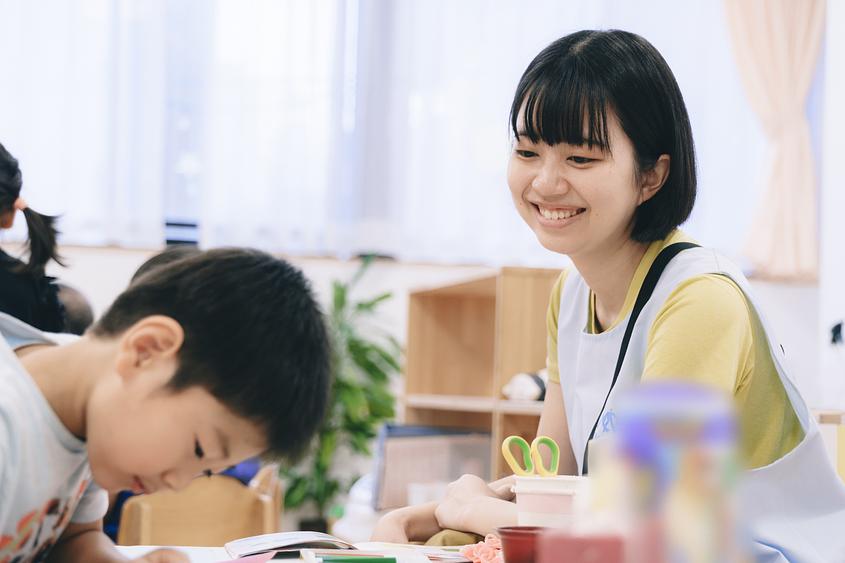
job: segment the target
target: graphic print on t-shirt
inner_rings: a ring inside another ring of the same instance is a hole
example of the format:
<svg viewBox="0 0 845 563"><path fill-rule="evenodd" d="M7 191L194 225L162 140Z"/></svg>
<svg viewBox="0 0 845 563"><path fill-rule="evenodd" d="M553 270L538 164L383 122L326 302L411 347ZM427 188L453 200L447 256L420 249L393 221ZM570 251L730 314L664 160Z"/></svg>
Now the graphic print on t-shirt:
<svg viewBox="0 0 845 563"><path fill-rule="evenodd" d="M15 535L0 535L0 563L35 563L45 560L49 552L69 522L75 508L90 482L83 478L72 497L61 499L53 498L48 501L40 508L30 511L20 518L16 526Z"/></svg>

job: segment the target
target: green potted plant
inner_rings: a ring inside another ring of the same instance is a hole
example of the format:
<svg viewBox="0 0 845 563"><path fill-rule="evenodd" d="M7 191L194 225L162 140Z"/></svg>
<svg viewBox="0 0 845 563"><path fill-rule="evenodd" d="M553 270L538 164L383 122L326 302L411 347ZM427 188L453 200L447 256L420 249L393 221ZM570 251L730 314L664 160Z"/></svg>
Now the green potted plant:
<svg viewBox="0 0 845 563"><path fill-rule="evenodd" d="M311 502L317 508L318 518L313 522L301 522L301 528L325 531L327 511L336 495L341 491L341 481L333 473L333 461L340 445L345 445L355 454L370 455L370 444L383 422L392 419L395 414L395 398L390 390L390 379L400 371L401 348L394 338L368 323L377 312L379 305L392 297L392 293L386 293L362 300L353 300L350 294L372 263L372 257L365 257L360 266L348 282L334 281L332 300L327 317L327 322L333 345L333 380L327 413L306 459L295 467L282 469L282 474L286 481L285 509L294 509Z"/></svg>

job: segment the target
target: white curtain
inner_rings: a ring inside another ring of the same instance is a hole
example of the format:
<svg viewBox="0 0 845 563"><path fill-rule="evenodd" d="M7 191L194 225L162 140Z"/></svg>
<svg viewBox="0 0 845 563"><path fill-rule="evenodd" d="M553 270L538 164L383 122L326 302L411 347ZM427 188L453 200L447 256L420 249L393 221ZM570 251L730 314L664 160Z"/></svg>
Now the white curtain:
<svg viewBox="0 0 845 563"><path fill-rule="evenodd" d="M145 2L97 0L39 3L22 0L0 1L0 52L4 53L0 95L0 140L20 162L24 178L23 197L39 212L61 215L62 243L156 246L162 241L163 226L161 180L165 146L162 133L164 96L163 0L150 0ZM19 220L10 238L25 237L25 225Z"/></svg>
<svg viewBox="0 0 845 563"><path fill-rule="evenodd" d="M747 233L749 212L758 192L754 166L763 157L764 139L744 97L729 47L725 19L721 4L705 1L679 3L665 0L633 3L619 0L514 2L507 0L448 1L434 0L391 3L391 72L384 86L390 91L390 120L384 136L388 141L377 149L390 173L383 193L392 201L388 223L393 227L392 252L408 259L559 265L561 259L543 251L513 210L505 180L508 145L507 113L518 79L530 60L547 44L569 32L587 28L620 28L642 34L659 49L675 72L690 111L699 157L699 199L687 230L703 242L738 255L737 242Z"/></svg>
<svg viewBox="0 0 845 563"><path fill-rule="evenodd" d="M699 201L686 229L703 242L737 256L760 192L757 171L764 155L765 138L745 98L732 56L722 3L705 0L629 2L618 0L436 0L392 2L373 0L90 0L32 5L24 0L0 0L0 48L8 65L0 92L0 139L21 159L26 180L25 195L36 209L63 214L64 242L158 246L163 240L165 219L198 224L203 245L245 244L293 254L345 256L369 250L415 261L559 266L561 259L543 250L513 210L505 179L509 149L508 110L519 76L537 52L561 35L583 28L623 28L642 34L661 51L676 74L690 111L699 156Z"/></svg>
<svg viewBox="0 0 845 563"><path fill-rule="evenodd" d="M766 176L766 189L757 206L752 230L745 249L758 276L791 281L816 281L818 273L818 255L817 188L806 105L824 30L825 0L804 0L800 2L789 0L727 0L725 3L737 60L749 99L761 121L771 144L771 158Z"/></svg>
<svg viewBox="0 0 845 563"><path fill-rule="evenodd" d="M218 2L210 41L214 46L208 62L208 90L202 118L204 131L198 217L204 244L252 244L292 253L345 256L370 250L414 261L560 266L561 258L543 250L513 209L504 175L509 151L508 110L520 74L538 51L563 34L583 28L622 28L643 34L664 54L677 77L690 111L699 157L699 199L687 230L702 241L739 257L738 241L748 234L750 212L760 191L756 170L764 155L765 138L747 104L729 46L727 25L721 4L701 0L681 5L665 0L652 0L647 8L621 1L493 0L380 2L373 0L341 2Z"/></svg>
<svg viewBox="0 0 845 563"><path fill-rule="evenodd" d="M355 56L353 51L345 51L346 15L341 2L327 1L303 2L267 0L255 1L226 0L217 2L208 67L208 89L204 100L202 161L199 221L202 244L209 246L225 244L252 245L299 254L323 254L330 251L333 230L332 205L336 200L338 148L343 136L343 114L348 86L344 84L346 60L340 54Z"/></svg>

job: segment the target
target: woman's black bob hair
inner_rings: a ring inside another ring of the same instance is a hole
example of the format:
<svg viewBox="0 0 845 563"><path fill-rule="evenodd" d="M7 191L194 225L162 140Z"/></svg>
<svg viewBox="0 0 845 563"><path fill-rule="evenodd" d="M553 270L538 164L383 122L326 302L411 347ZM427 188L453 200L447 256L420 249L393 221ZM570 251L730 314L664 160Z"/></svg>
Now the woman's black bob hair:
<svg viewBox="0 0 845 563"><path fill-rule="evenodd" d="M640 205L634 215L631 236L635 241L646 242L662 239L689 217L695 201L696 189L695 153L690 123L682 95L672 72L664 59L650 43L638 35L620 30L596 31L578 31L555 41L536 56L524 73L518 85L510 111L511 127L516 138L525 135L533 142L544 142L550 145L562 143L595 146L609 152L608 115L615 115L623 131L632 142L636 156L638 173L650 170L662 153L670 156L670 170L664 186L650 199ZM517 122L521 116L522 122L518 131Z"/></svg>

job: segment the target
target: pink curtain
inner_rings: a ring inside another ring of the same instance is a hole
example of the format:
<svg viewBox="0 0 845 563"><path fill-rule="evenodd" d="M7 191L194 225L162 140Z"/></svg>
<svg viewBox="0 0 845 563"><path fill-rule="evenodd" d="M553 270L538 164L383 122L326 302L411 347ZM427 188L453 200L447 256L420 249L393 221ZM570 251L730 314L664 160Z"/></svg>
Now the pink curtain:
<svg viewBox="0 0 845 563"><path fill-rule="evenodd" d="M815 281L818 275L817 204L817 191L805 104L815 68L824 27L825 0L725 0L726 12L737 62L746 92L771 144L772 161L762 199L757 209L744 253L750 260L756 277L796 281Z"/></svg>

